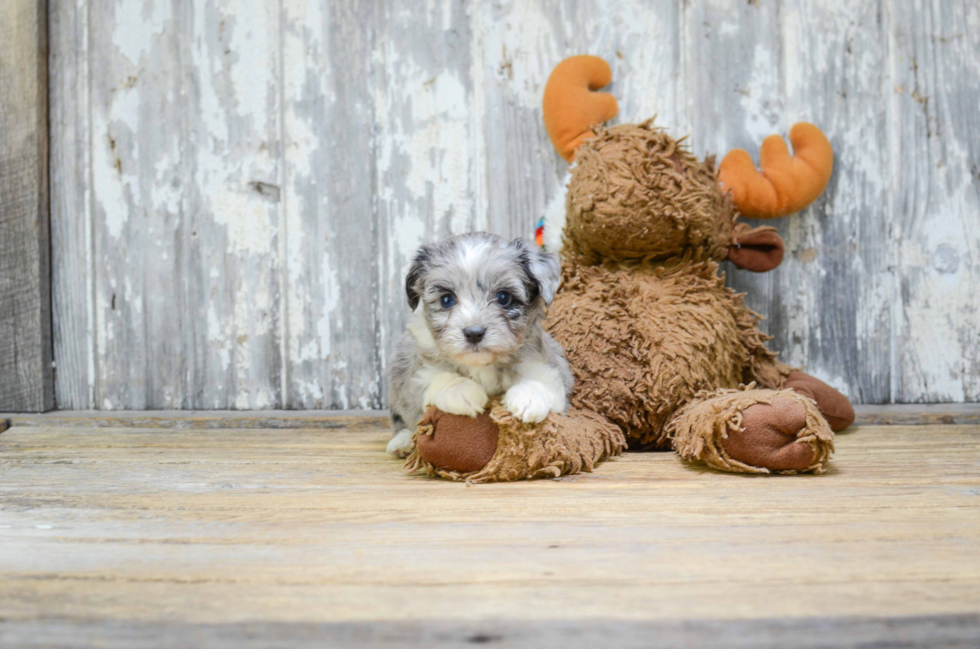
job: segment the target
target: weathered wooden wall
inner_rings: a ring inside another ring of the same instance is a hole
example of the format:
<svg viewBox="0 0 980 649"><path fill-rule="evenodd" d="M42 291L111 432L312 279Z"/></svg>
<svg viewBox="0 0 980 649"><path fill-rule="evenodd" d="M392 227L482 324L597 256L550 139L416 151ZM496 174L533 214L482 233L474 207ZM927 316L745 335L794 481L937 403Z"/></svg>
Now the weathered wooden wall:
<svg viewBox="0 0 980 649"><path fill-rule="evenodd" d="M46 2L35 0L5 0L0 6L0 411L45 411L54 405L51 327L49 220L48 216L47 11Z"/></svg>
<svg viewBox="0 0 980 649"><path fill-rule="evenodd" d="M386 351L406 320L402 281L411 252L424 240L477 228L514 236L528 233L564 174L564 164L548 145L539 106L543 85L554 64L569 54L589 52L611 61L623 122L654 115L702 154L743 147L755 153L763 137L804 119L822 125L838 153L834 175L825 196L807 211L778 223L789 249L782 268L763 276L730 272L732 284L746 291L785 358L842 389L858 402L980 401L980 5L973 0L845 0L578 1L561 3L364 0L50 1L55 358L59 408L351 408L384 406Z"/></svg>

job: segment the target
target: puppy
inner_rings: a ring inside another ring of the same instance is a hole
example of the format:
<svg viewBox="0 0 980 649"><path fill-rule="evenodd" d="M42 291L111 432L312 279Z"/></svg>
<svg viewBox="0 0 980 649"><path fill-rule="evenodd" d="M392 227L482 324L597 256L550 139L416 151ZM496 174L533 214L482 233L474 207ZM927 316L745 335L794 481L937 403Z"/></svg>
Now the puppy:
<svg viewBox="0 0 980 649"><path fill-rule="evenodd" d="M503 395L503 406L524 422L540 422L551 412L564 412L574 379L560 346L542 328L545 307L551 303L560 281L560 267L556 257L536 251L520 240L508 241L502 237L482 232L455 236L442 242L423 246L417 253L406 280L407 301L413 312L406 332L397 343L389 369L393 437L386 450L401 458L411 451L413 430L427 408L432 405L447 413L474 416L483 413L490 395Z"/></svg>

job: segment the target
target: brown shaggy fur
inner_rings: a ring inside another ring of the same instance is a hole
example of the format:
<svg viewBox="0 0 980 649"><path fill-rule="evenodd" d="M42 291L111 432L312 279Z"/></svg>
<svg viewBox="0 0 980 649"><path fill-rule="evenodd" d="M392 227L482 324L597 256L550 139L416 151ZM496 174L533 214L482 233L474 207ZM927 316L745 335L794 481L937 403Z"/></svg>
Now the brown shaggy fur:
<svg viewBox="0 0 980 649"><path fill-rule="evenodd" d="M670 257L686 252L698 260L725 258L731 239L734 211L730 197L722 193L713 170L713 158L702 163L661 129L653 127L652 120L639 125L628 124L597 130L597 137L580 148L567 197L566 256L579 256L583 263L594 263L600 260L633 260Z"/></svg>
<svg viewBox="0 0 980 649"><path fill-rule="evenodd" d="M577 380L571 403L577 408L602 413L623 430L633 448L667 448L669 444L665 428L678 408L690 401L699 391L735 387L755 380L764 387L781 387L784 371L764 345L766 338L756 326L760 317L745 306L741 295L726 287L715 263L680 259L660 266L654 263L586 265L564 264L562 286L550 310L546 327L563 347Z"/></svg>

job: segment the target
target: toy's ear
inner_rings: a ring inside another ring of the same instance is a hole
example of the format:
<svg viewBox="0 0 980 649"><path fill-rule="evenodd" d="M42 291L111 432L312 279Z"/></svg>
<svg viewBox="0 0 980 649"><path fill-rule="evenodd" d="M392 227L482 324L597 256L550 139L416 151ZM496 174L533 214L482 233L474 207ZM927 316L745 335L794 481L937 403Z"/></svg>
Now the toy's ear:
<svg viewBox="0 0 980 649"><path fill-rule="evenodd" d="M818 198L828 184L833 168L833 150L828 140L819 128L809 123L797 123L790 129L789 137L795 153L791 157L783 139L776 135L767 137L760 148L760 167L758 171L748 153L741 149L732 150L723 159L719 168L719 179L724 190L732 190L735 204L743 215L753 218L776 218L799 211Z"/></svg>
<svg viewBox="0 0 980 649"><path fill-rule="evenodd" d="M618 104L611 94L592 92L609 84L612 78L611 69L603 59L593 56L581 55L568 58L559 63L552 72L544 90L543 105L543 117L550 139L558 152L568 163L573 160L576 148L586 139L594 136L593 127L611 119L618 113Z"/></svg>
<svg viewBox="0 0 980 649"><path fill-rule="evenodd" d="M782 239L774 228L764 226L734 234L736 241L729 246L728 260L732 261L737 267L754 272L766 272L779 266L784 257L785 245Z"/></svg>

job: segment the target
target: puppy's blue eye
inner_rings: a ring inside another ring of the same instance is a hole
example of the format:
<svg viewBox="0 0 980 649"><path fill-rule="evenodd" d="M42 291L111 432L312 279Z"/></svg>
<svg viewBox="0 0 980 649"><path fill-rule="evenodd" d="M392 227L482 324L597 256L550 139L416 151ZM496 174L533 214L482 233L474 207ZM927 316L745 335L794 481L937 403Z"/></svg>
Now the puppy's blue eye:
<svg viewBox="0 0 980 649"><path fill-rule="evenodd" d="M446 294L441 297L441 306L446 309L451 308L456 302L455 298L450 294Z"/></svg>
<svg viewBox="0 0 980 649"><path fill-rule="evenodd" d="M498 304L505 307L509 306L512 302L513 298L512 298L511 294L506 291L500 291L496 294L495 298Z"/></svg>

